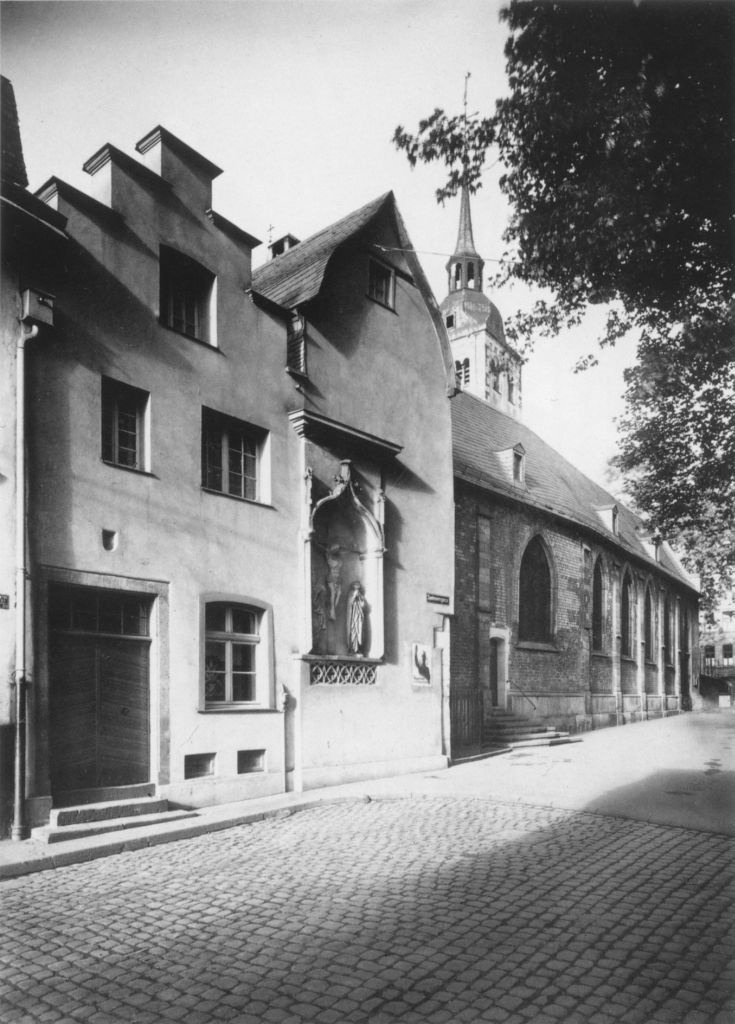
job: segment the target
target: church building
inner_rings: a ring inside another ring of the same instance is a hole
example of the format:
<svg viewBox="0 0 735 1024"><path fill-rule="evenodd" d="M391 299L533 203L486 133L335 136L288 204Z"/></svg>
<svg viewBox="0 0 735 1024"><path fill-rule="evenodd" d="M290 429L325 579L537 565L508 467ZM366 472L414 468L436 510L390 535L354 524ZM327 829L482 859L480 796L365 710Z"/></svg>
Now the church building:
<svg viewBox="0 0 735 1024"><path fill-rule="evenodd" d="M455 497L455 610L451 646L452 684L451 688L452 756L493 744L501 733L502 717L510 712L540 726L552 726L573 732L671 714L691 705L692 653L697 647L697 588L664 540L649 536L636 515L568 462L522 422L522 359L505 338L501 314L483 290L483 262L474 245L469 194L462 190L457 248L448 263L448 294L440 305L451 346L458 392L452 402Z"/></svg>

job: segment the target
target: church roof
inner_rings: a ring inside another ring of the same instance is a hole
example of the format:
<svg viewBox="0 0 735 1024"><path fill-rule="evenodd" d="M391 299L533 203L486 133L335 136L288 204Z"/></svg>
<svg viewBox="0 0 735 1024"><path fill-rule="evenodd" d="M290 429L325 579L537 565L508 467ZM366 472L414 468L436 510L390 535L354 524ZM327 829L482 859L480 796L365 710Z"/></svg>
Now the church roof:
<svg viewBox="0 0 735 1024"><path fill-rule="evenodd" d="M389 201L394 202L392 192L388 192L294 246L279 256L254 271L252 284L253 290L284 307L292 308L316 296L319 292L328 263L336 248L368 224Z"/></svg>
<svg viewBox="0 0 735 1024"><path fill-rule="evenodd" d="M660 544L658 560L652 556L645 542L648 535L640 518L565 459L524 424L470 394L459 392L452 401L454 476L466 482L559 517L594 533L638 559L656 567L692 589L697 589L696 584L683 568L667 544ZM523 484L514 483L503 453L521 444L525 453L525 471ZM618 527L616 533L606 527L600 512L613 506L618 508Z"/></svg>

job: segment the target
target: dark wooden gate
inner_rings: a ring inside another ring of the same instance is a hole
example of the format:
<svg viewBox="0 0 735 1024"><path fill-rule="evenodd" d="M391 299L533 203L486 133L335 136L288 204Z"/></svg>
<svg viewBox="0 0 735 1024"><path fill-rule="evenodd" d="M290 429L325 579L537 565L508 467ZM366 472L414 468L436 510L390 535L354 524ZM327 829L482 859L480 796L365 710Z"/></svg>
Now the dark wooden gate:
<svg viewBox="0 0 735 1024"><path fill-rule="evenodd" d="M452 757L455 759L459 756L481 751L483 742L484 699L482 691L476 688L451 688L450 693L450 714Z"/></svg>
<svg viewBox="0 0 735 1024"><path fill-rule="evenodd" d="M52 793L131 785L150 780L150 715L148 602L136 595L91 590L87 588L57 587L51 599L49 659L50 689L50 768Z"/></svg>

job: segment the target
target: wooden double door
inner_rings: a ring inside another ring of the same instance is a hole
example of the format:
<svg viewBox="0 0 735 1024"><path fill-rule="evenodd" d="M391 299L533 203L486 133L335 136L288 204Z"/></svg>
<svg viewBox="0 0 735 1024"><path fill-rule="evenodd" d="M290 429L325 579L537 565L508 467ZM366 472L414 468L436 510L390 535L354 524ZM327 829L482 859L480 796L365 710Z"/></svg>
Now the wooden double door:
<svg viewBox="0 0 735 1024"><path fill-rule="evenodd" d="M53 797L65 792L110 788L148 782L150 773L150 602L144 596L67 586L54 588L50 598L49 668L50 680L50 770Z"/></svg>

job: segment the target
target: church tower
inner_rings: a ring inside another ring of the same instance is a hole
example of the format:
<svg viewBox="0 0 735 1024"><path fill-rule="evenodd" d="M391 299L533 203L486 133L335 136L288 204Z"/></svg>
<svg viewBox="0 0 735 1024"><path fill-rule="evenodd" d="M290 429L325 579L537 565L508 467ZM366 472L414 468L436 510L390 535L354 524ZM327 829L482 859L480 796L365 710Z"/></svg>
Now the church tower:
<svg viewBox="0 0 735 1024"><path fill-rule="evenodd" d="M500 311L483 292L484 262L475 248L472 229L469 189L462 186L459 227L455 249L446 266L448 274L448 294L440 306L453 354L457 386L488 402L508 415L521 418L521 358L506 340Z"/></svg>

